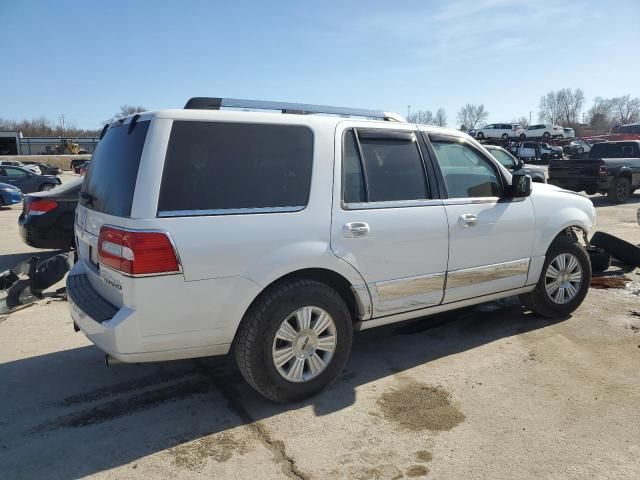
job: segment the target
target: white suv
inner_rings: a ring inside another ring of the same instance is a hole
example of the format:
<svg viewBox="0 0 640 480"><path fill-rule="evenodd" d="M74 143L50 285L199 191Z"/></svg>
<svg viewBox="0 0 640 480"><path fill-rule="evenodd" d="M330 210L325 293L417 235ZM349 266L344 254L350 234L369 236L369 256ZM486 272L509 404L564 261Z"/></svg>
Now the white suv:
<svg viewBox="0 0 640 480"><path fill-rule="evenodd" d="M563 127L557 125L551 124L539 124L535 125L532 125L527 128L525 133L527 138L565 138L565 132Z"/></svg>
<svg viewBox="0 0 640 480"><path fill-rule="evenodd" d="M491 138L500 138L504 140L515 139L523 139L526 137L525 132L521 125L512 123L504 124L500 123L486 125L476 131L476 138L480 139Z"/></svg>
<svg viewBox="0 0 640 480"><path fill-rule="evenodd" d="M530 176L512 175L475 140L456 130L405 123L399 116L374 111L250 101L196 98L183 109L140 113L105 127L82 188L75 228L79 257L67 280L72 321L114 362L148 362L233 353L245 378L258 392L275 401L295 401L317 393L332 382L346 364L354 331L402 321L519 294L528 308L543 316L564 316L578 307L587 293L591 274L590 261L573 230L586 232L594 225L595 211L590 199L543 184L531 184ZM225 106L278 112L222 110Z"/></svg>

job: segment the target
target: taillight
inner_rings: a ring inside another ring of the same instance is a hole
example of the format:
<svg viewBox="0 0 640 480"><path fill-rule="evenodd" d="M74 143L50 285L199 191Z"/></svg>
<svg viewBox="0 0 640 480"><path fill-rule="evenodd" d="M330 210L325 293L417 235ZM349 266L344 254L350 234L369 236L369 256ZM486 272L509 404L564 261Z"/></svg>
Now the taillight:
<svg viewBox="0 0 640 480"><path fill-rule="evenodd" d="M53 210L58 206L57 202L50 200L34 200L30 201L25 201L25 215L40 215L44 214Z"/></svg>
<svg viewBox="0 0 640 480"><path fill-rule="evenodd" d="M130 275L141 275L175 273L180 272L180 265L174 248L167 234L163 232L147 231L127 231L112 227L102 226L98 241L98 259L101 264Z"/></svg>
<svg viewBox="0 0 640 480"><path fill-rule="evenodd" d="M601 165L599 166L598 175L601 176L606 176L608 172L607 171L607 166L605 165Z"/></svg>

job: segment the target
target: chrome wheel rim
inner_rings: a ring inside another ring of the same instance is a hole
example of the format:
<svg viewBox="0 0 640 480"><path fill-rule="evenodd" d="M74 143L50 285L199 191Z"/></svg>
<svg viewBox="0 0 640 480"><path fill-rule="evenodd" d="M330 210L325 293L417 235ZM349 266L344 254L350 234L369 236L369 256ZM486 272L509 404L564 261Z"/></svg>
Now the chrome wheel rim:
<svg viewBox="0 0 640 480"><path fill-rule="evenodd" d="M554 258L549 264L545 276L545 286L547 294L554 303L561 304L566 304L575 298L580 290L583 277L583 270L578 260L573 254L567 253L562 253Z"/></svg>
<svg viewBox="0 0 640 480"><path fill-rule="evenodd" d="M272 360L279 374L286 380L297 383L304 382L314 379L324 371L331 361L337 345L337 335L335 321L325 310L314 306L307 306L294 311L283 320L275 335L272 348Z"/></svg>

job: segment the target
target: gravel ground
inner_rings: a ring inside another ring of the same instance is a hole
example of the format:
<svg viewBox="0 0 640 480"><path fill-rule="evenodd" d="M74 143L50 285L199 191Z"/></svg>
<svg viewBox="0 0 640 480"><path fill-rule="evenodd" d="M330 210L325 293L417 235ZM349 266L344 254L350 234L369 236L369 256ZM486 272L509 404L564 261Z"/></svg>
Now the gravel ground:
<svg viewBox="0 0 640 480"><path fill-rule="evenodd" d="M629 272L633 282L623 289L591 290L580 310L564 321L549 321L526 314L513 298L401 325L385 327L355 334L352 358L338 381L328 391L306 402L287 406L272 405L251 390L224 358L104 368L102 354L73 329L65 302L52 297L0 320L0 465L3 478L193 478L393 479L406 478L453 479L640 479L640 368L640 317L631 312L640 310L640 274ZM634 215L640 204L640 194L626 205L613 207L596 195L600 229L640 244L640 230ZM15 229L19 206L0 210L0 270L35 251L21 243Z"/></svg>

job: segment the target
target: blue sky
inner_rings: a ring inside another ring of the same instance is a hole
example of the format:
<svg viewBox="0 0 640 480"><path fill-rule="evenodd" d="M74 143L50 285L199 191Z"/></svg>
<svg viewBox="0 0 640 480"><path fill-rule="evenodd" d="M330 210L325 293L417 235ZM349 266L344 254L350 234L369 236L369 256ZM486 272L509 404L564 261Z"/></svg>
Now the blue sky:
<svg viewBox="0 0 640 480"><path fill-rule="evenodd" d="M0 117L18 119L43 115L55 120L62 113L78 127L97 128L123 104L142 104L150 109L182 107L190 96L213 96L290 101L388 110L406 114L408 104L412 110L446 108L450 126L455 126L456 111L465 103L485 103L491 122L506 121L532 112L535 119L539 98L550 89L582 87L589 102L596 96L640 95L640 64L636 48L640 43L640 0L601 1L553 0L512 0L316 2L107 1L0 1L2 68L0 72Z"/></svg>

